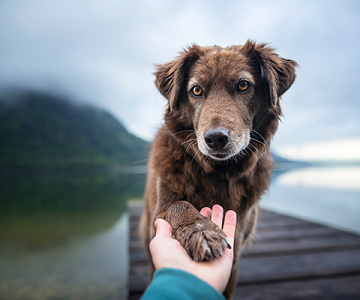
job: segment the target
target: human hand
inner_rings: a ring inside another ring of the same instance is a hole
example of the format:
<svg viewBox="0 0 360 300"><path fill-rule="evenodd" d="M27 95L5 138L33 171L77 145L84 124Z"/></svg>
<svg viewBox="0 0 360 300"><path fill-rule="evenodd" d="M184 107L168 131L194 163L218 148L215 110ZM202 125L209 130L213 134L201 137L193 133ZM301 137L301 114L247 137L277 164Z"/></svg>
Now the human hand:
<svg viewBox="0 0 360 300"><path fill-rule="evenodd" d="M185 250L176 239L172 238L172 228L165 220L159 219L154 222L157 229L156 235L150 244L150 250L153 262L156 269L167 268L173 268L183 270L196 276L209 284L222 293L225 289L229 279L232 267L233 259L233 250L236 221L236 213L231 210L226 212L224 224L222 229L226 235L228 243L231 245L231 250L226 248L223 252L221 257L215 259L209 262L197 262L193 261ZM206 206L199 212L210 219L221 228L223 217L223 208L219 205L214 205L212 210Z"/></svg>

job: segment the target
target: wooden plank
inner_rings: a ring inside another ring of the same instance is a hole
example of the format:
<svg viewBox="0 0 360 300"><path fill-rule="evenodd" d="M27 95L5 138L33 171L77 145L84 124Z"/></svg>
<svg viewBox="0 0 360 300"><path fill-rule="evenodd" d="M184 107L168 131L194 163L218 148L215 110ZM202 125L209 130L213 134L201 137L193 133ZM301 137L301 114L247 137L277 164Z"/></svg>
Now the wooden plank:
<svg viewBox="0 0 360 300"><path fill-rule="evenodd" d="M143 292L146 288L149 282L150 274L150 266L148 265L146 266L141 266L135 267L134 271L129 276L129 290L133 293L138 293Z"/></svg>
<svg viewBox="0 0 360 300"><path fill-rule="evenodd" d="M293 226L293 227L305 225L306 227L308 223L301 220L288 218L277 218L279 219L273 218L268 221L264 220L265 221L259 220L257 224L257 228L260 230L262 229L266 230L271 228L274 227Z"/></svg>
<svg viewBox="0 0 360 300"><path fill-rule="evenodd" d="M246 257L252 256L279 255L286 255L292 253L306 253L319 252L348 249L360 249L360 238L355 236L349 235L338 235L336 236L320 236L315 239L301 238L296 239L280 240L275 240L270 243L265 241L264 243L260 240L254 242L251 248L247 249L243 252Z"/></svg>
<svg viewBox="0 0 360 300"><path fill-rule="evenodd" d="M242 286L240 285L235 289L234 300L298 300L302 299L311 300L356 300L360 299L360 276L346 276L344 277L339 277L322 279L281 282L272 284Z"/></svg>
<svg viewBox="0 0 360 300"><path fill-rule="evenodd" d="M317 277L332 276L342 274L352 274L358 272L360 275L360 249L356 250L350 250L304 254L289 255L270 257L261 257L240 259L238 266L238 283L268 282L273 281L295 279L313 277Z"/></svg>
<svg viewBox="0 0 360 300"><path fill-rule="evenodd" d="M299 228L293 228L291 231L285 228L285 229L278 230L264 231L258 230L255 236L255 241L259 240L263 241L267 240L267 241L271 242L271 240L279 239L298 238L316 238L322 236L332 236L341 235L344 233L337 230L331 228L325 227L316 227L310 226L306 228L303 227Z"/></svg>
<svg viewBox="0 0 360 300"><path fill-rule="evenodd" d="M259 213L259 218L275 217L279 216L281 214L272 211L266 210L260 210Z"/></svg>

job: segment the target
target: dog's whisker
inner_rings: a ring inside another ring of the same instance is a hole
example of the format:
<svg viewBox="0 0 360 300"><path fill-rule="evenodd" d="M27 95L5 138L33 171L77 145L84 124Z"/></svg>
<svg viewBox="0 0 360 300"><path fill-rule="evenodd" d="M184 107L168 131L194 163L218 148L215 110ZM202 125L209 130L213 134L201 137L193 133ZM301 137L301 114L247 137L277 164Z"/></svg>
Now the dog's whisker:
<svg viewBox="0 0 360 300"><path fill-rule="evenodd" d="M257 142L262 145L266 146L266 144L258 140L251 137L251 140Z"/></svg>
<svg viewBox="0 0 360 300"><path fill-rule="evenodd" d="M256 157L257 161L259 161L259 159L255 153L249 148L248 148L251 153Z"/></svg>
<svg viewBox="0 0 360 300"><path fill-rule="evenodd" d="M188 145L187 149L190 148L191 148L196 145L198 144L198 143L197 139L195 139Z"/></svg>
<svg viewBox="0 0 360 300"><path fill-rule="evenodd" d="M261 161L258 156L257 156L255 152L252 151L250 147L246 148L256 157L257 163L259 163L261 166ZM253 146L255 150L257 150L263 159L265 158L263 156L258 149L251 144L249 144L249 145Z"/></svg>
<svg viewBox="0 0 360 300"><path fill-rule="evenodd" d="M190 134L186 136L185 141L180 145L183 146L188 143L190 144L186 147L185 153L188 152L189 149L194 146L197 142L196 134L194 132L190 133ZM194 137L193 136L196 138L188 139L189 138Z"/></svg>
<svg viewBox="0 0 360 300"><path fill-rule="evenodd" d="M233 169L236 171L236 168L233 163L232 159L229 160L229 161ZM237 163L237 159L235 155L235 159L234 157L235 161L235 163Z"/></svg>
<svg viewBox="0 0 360 300"><path fill-rule="evenodd" d="M256 134L262 139L265 144L266 146L267 144L267 143L265 139L259 132L255 130L251 130L251 132Z"/></svg>
<svg viewBox="0 0 360 300"><path fill-rule="evenodd" d="M258 150L260 149L258 149L255 147L254 147L256 151L257 149L257 151L263 159L264 159L264 158L263 154Z"/></svg>
<svg viewBox="0 0 360 300"><path fill-rule="evenodd" d="M239 156L241 160L245 158L246 154L244 150L242 150L239 154Z"/></svg>
<svg viewBox="0 0 360 300"><path fill-rule="evenodd" d="M235 155L230 159L235 162L236 165L238 163L238 159L241 159L241 151Z"/></svg>
<svg viewBox="0 0 360 300"><path fill-rule="evenodd" d="M245 156L249 156L249 154L246 150L248 149L246 147L243 151L243 154L244 152Z"/></svg>
<svg viewBox="0 0 360 300"><path fill-rule="evenodd" d="M197 141L194 142L188 145L187 149L186 147L186 151L187 153L189 149L190 149L197 144Z"/></svg>
<svg viewBox="0 0 360 300"><path fill-rule="evenodd" d="M249 143L248 147L252 146L251 147L253 148L263 157L262 153L258 150L260 149L257 149L257 147L251 143Z"/></svg>
<svg viewBox="0 0 360 300"><path fill-rule="evenodd" d="M189 134L188 134L185 139L186 140L190 137L195 136L196 138L196 134L193 132Z"/></svg>
<svg viewBox="0 0 360 300"><path fill-rule="evenodd" d="M190 143L196 141L197 143L197 139L192 139L184 141L181 145L182 146L188 143Z"/></svg>
<svg viewBox="0 0 360 300"><path fill-rule="evenodd" d="M198 149L198 150L193 157L190 163L191 164L194 160L199 152L200 152L200 149Z"/></svg>
<svg viewBox="0 0 360 300"><path fill-rule="evenodd" d="M172 136L174 136L181 133L191 131L189 132L194 132L194 130L183 130L176 132L171 135Z"/></svg>
<svg viewBox="0 0 360 300"><path fill-rule="evenodd" d="M195 133L191 133L187 135L185 139L186 140L190 138L193 138L197 139L197 137Z"/></svg>
<svg viewBox="0 0 360 300"><path fill-rule="evenodd" d="M264 159L264 158L263 154L254 146L255 145L249 144L250 145L259 153L262 159ZM260 164L260 160L258 158L258 160ZM255 156L255 153L254 154Z"/></svg>
<svg viewBox="0 0 360 300"><path fill-rule="evenodd" d="M198 143L195 141L191 143L186 147L185 151L188 152L190 152L188 151Z"/></svg>

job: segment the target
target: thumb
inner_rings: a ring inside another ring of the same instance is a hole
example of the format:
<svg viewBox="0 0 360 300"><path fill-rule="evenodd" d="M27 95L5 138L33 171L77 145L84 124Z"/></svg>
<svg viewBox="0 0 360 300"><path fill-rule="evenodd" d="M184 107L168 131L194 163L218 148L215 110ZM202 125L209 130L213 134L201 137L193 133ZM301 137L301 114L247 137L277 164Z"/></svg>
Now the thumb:
<svg viewBox="0 0 360 300"><path fill-rule="evenodd" d="M155 222L155 227L157 228L156 232L156 236L159 237L161 236L166 237L172 237L172 229L169 223L167 222L163 219L157 219Z"/></svg>

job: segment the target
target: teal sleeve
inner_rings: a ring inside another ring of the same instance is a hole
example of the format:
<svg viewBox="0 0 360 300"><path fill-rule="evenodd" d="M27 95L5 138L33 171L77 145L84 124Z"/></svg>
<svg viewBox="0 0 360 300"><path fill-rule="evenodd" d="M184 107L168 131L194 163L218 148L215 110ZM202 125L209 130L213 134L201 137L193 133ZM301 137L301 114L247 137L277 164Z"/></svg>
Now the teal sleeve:
<svg viewBox="0 0 360 300"><path fill-rule="evenodd" d="M223 300L225 299L223 295L211 286L197 277L184 271L170 268L163 268L165 269L160 269L155 272L151 283L146 290L140 300L160 300L164 299L181 300L192 300L196 299L217 300Z"/></svg>

